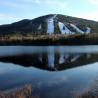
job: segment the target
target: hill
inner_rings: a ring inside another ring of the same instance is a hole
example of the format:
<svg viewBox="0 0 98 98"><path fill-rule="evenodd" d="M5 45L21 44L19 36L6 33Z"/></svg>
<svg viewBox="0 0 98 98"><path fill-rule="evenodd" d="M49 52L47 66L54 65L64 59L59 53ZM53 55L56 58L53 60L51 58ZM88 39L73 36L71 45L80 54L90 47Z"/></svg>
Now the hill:
<svg viewBox="0 0 98 98"><path fill-rule="evenodd" d="M57 14L52 14L50 15L42 16L31 20L27 19L22 20L11 24L1 25L0 26L0 45L91 45L98 44L98 22L95 21L78 18Z"/></svg>
<svg viewBox="0 0 98 98"><path fill-rule="evenodd" d="M98 32L98 22L93 21L89 20L81 19L82 18L77 18L69 16L62 15L56 14L52 14L50 15L42 16L31 20L27 19L22 20L11 24L1 25L0 26L0 35L13 34L11 35L17 34L26 35L30 34L35 35L54 34L68 34L66 35L73 34L82 34L87 33L85 34L96 32Z"/></svg>

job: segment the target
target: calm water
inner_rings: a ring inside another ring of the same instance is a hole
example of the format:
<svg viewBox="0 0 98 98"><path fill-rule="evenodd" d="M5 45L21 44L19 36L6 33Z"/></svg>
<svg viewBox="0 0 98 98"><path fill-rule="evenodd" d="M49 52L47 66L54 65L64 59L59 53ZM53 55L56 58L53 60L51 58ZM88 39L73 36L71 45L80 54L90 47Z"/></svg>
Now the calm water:
<svg viewBox="0 0 98 98"><path fill-rule="evenodd" d="M31 84L33 85L34 93L39 95L40 97L41 98L72 98L76 93L81 94L88 90L89 89L93 89L91 88L93 84L98 78L98 46L42 46L44 47L38 46L0 46L0 90L5 90L14 88L26 84Z"/></svg>

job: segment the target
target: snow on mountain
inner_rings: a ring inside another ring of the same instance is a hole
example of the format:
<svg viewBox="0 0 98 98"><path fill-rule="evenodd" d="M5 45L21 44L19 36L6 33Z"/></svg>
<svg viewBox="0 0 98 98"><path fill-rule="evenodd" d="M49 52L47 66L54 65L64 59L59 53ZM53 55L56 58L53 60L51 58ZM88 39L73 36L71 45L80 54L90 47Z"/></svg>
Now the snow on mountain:
<svg viewBox="0 0 98 98"><path fill-rule="evenodd" d="M56 13L53 17L54 20L57 16L57 15Z"/></svg>
<svg viewBox="0 0 98 98"><path fill-rule="evenodd" d="M60 64L64 63L65 59L64 58L65 55L62 53L61 52L59 63Z"/></svg>
<svg viewBox="0 0 98 98"><path fill-rule="evenodd" d="M87 33L88 35L91 31L91 28L87 27L86 35Z"/></svg>
<svg viewBox="0 0 98 98"><path fill-rule="evenodd" d="M54 51L54 48L52 48L48 47L48 52L49 50L48 57L48 67L50 68L54 68L54 61L55 59L54 56L55 58L54 53L51 52Z"/></svg>
<svg viewBox="0 0 98 98"><path fill-rule="evenodd" d="M88 29L85 32L83 31L79 28L76 25L68 23L70 25L67 27L63 22L58 21L58 15L56 14L50 17L48 17L48 19L47 19L47 32L49 35L54 34L54 31L55 31L55 23L57 23L57 25L59 27L59 30L60 30L61 34L67 34L68 36L69 34L75 34L75 31L81 34L89 34L91 32L91 28L88 27L86 27ZM41 24L39 25L38 30L41 30L42 28ZM75 31L71 30L74 29ZM68 28L68 27L70 27ZM71 28L73 28L71 29Z"/></svg>
<svg viewBox="0 0 98 98"><path fill-rule="evenodd" d="M53 16L48 18L47 21L47 33L50 35L54 33L55 29L55 24L54 26L55 22L57 22L57 26L58 26L61 33L62 34L67 34L67 35L71 34L75 34L75 32L74 32L69 29L70 27L74 29L75 30L77 30L75 31L81 34L89 34L91 32L91 28L87 27L86 26L87 30L85 32L80 29L75 25L74 24L70 24L69 28L62 22L58 21L58 18L56 13L54 16L53 14ZM40 31L41 27L40 25L38 29L39 29ZM68 22L68 24L69 24L69 23Z"/></svg>
<svg viewBox="0 0 98 98"><path fill-rule="evenodd" d="M47 33L52 34L54 31L54 22L53 18L49 18L51 19L48 19L47 24Z"/></svg>
<svg viewBox="0 0 98 98"><path fill-rule="evenodd" d="M84 34L84 32L78 28L78 27L73 24L70 24L70 26L74 28L76 31L82 34Z"/></svg>
<svg viewBox="0 0 98 98"><path fill-rule="evenodd" d="M58 25L60 30L62 34L71 34L71 32L62 22L58 22Z"/></svg>
<svg viewBox="0 0 98 98"><path fill-rule="evenodd" d="M57 21L59 29L60 29L61 34L75 34L75 32L72 32L65 24L61 22L56 19L57 15L57 14L53 16L52 17L47 19L47 33L50 35L54 33L55 26L54 28L55 19ZM86 26L87 30L85 32L80 29L75 25L74 24L70 24L70 28L71 27L76 30L76 32L80 33L81 34L86 34L84 33L89 34L91 32L91 28L87 27ZM39 31L41 28L41 24L38 28Z"/></svg>
<svg viewBox="0 0 98 98"><path fill-rule="evenodd" d="M47 22L47 33L51 35L52 34L54 33L54 19L55 19L57 15L54 15L54 16L48 19Z"/></svg>
<svg viewBox="0 0 98 98"><path fill-rule="evenodd" d="M77 60L81 55L75 55L71 60L71 62L73 62Z"/></svg>
<svg viewBox="0 0 98 98"><path fill-rule="evenodd" d="M50 34L48 35L55 34L65 34L70 35L75 34L79 33L77 34L82 34L97 33L98 31L98 22L93 21L79 18L63 15L57 14L56 14L48 14L50 15L41 16L34 19L24 19L17 22L16 22L9 24L0 25L0 33L1 37L2 35L13 34L17 34L15 33L23 35L25 34L27 35L28 33L32 35L42 35L47 34L45 35Z"/></svg>
<svg viewBox="0 0 98 98"><path fill-rule="evenodd" d="M38 28L38 30L41 30L42 28L41 23Z"/></svg>

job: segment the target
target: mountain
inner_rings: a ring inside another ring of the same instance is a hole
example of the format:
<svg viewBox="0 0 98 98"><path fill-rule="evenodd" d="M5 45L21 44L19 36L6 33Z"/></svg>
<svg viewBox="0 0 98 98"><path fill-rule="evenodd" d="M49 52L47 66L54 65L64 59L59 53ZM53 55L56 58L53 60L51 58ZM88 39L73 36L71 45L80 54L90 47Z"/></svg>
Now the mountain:
<svg viewBox="0 0 98 98"><path fill-rule="evenodd" d="M33 66L39 68L47 70L55 70L55 71L59 70L63 70L75 67L80 66L91 64L97 62L98 62L98 54L86 53L66 53L64 54L59 52L57 53L53 52L51 56L51 54L47 52L47 53L36 54L36 53L32 55L33 54L21 54L6 56L8 55L2 56L0 56L0 61L4 62L17 64L22 66L27 67ZM51 51L50 49L49 51Z"/></svg>
<svg viewBox="0 0 98 98"><path fill-rule="evenodd" d="M11 24L1 25L0 26L0 35L13 34L17 34L26 35L28 34L37 35L50 34L48 35L55 34L69 34L67 35L72 34L82 34L97 33L98 31L98 22L84 19L72 17L71 16L67 16L58 14L49 14L51 15L42 16L31 20L27 19L22 20Z"/></svg>

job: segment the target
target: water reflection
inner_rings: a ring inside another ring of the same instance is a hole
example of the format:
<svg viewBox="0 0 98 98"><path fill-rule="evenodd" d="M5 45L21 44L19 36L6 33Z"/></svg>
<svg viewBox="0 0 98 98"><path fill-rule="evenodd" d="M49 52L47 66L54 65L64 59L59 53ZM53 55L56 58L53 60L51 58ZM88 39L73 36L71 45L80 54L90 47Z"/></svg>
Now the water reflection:
<svg viewBox="0 0 98 98"><path fill-rule="evenodd" d="M79 91L78 94L80 94L80 95L86 91L91 88L89 88L92 83L93 80L94 82L97 78L98 80L98 47L96 46L91 46L85 47L87 46L80 47L74 46L70 47L66 46L56 47L55 46L49 47L28 47L13 46L9 47L4 47L0 48L1 52L0 50L0 90L6 90L15 88L21 85L28 84L32 84L34 93L39 95L40 97L38 98L73 98L73 94L76 94L77 91ZM63 70L61 71L47 71L47 70ZM42 70L38 69L39 68L46 69L46 70ZM33 66L38 67L38 68L31 67Z"/></svg>
<svg viewBox="0 0 98 98"><path fill-rule="evenodd" d="M25 53L24 51L23 53L24 49L23 51L19 52L18 50L18 52L14 51L15 52L10 53L10 55L6 55L0 56L0 61L4 62L8 62L21 65L26 67L33 66L43 69L50 70L63 70L74 67L79 66L80 66L93 63L98 61L98 54L93 51L91 53L87 52L87 53L80 50L80 51L79 53L79 49L77 53L75 49L75 52L67 53L66 51L66 47L60 48L62 47L58 47L58 49L55 48L57 47L49 47L43 51L38 52L38 53L34 51L38 49L39 48L36 48L32 50L30 49L31 52L29 53L28 54L29 50ZM18 48L19 51L19 47L15 47ZM20 49L21 51L21 48Z"/></svg>
<svg viewBox="0 0 98 98"><path fill-rule="evenodd" d="M80 93L85 92L95 79L98 79L98 69L97 67L98 63L91 64L86 66L79 67L67 70L56 72L51 72L43 70L41 70L31 67L27 68L23 67L13 64L0 63L0 67L2 70L2 72L0 74L0 90L5 90L15 88L25 84L32 84L34 93L40 96L39 98L57 98L59 95L59 98L73 98L72 93L76 92L74 91L79 91L79 94L82 94Z"/></svg>

